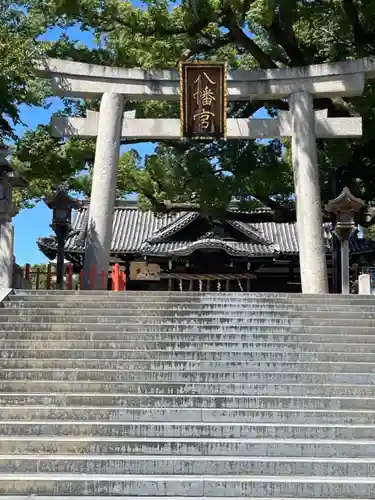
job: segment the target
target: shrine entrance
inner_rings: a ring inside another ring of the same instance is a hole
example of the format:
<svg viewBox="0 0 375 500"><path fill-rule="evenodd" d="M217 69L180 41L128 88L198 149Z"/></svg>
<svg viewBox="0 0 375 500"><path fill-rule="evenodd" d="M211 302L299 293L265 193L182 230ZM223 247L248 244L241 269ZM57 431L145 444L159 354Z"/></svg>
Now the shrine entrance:
<svg viewBox="0 0 375 500"><path fill-rule="evenodd" d="M228 75L212 63L188 64L182 68L190 72L190 76L175 70L148 70L105 67L54 59L50 59L37 69L40 75L50 79L56 96L101 98L100 112L88 111L86 118L73 118L55 117L52 122L53 133L59 137L75 136L96 138L96 150L86 244L85 266L87 270L94 266L99 270L108 268L116 189L116 175L121 141L128 139L178 139L182 136L199 138L203 134L205 138L256 139L291 137L294 175L302 289L303 293L328 293L326 262L322 231L322 216L316 142L316 138L349 138L362 136L362 118L328 118L326 110L314 111L314 97L336 97L362 95L365 79L375 77L375 61L368 59L295 68L283 68L267 70L230 71ZM275 119L226 119L226 99L234 101L280 99L289 100L289 112L279 112ZM131 101L144 100L162 100L175 101L181 98L182 110L181 119L137 119L133 112L124 112L125 98ZM102 288L99 279L95 288Z"/></svg>

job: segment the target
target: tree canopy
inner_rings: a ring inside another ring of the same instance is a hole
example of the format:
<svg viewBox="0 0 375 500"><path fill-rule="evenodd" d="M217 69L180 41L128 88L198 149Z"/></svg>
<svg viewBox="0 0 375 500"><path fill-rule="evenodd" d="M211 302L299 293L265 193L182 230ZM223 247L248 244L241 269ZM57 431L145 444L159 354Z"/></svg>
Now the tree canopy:
<svg viewBox="0 0 375 500"><path fill-rule="evenodd" d="M17 23L4 9L5 25L20 32L22 48L11 57L16 57L16 85L5 92L13 114L2 107L2 116L9 115L14 121L18 120L15 110L20 101L39 104L40 92L28 94L25 89L37 82L24 64L30 42L35 49L35 53L81 61L123 67L164 68L175 67L180 60L197 59L226 60L230 68L237 69L290 67L364 57L375 55L375 3L369 0L184 0L178 3L164 0L147 0L137 7L130 2L119 0L31 0L23 2L7 2L12 5L17 4ZM136 191L144 204L159 210L172 210L193 205L207 212L223 212L234 197L245 207L260 203L282 211L293 206L293 184L288 141L227 141L209 142L189 141L163 141L158 143L155 152L142 159L134 149L124 153L120 159L118 185L119 197ZM332 179L336 174L340 188L347 186L369 204L375 203L375 143L373 131L375 116L375 84L369 81L361 98L315 99L315 109L328 109L329 116L363 116L364 137L354 140L318 140L323 203L332 197ZM48 127L38 127L17 141L14 163L31 182L30 188L22 193L21 202L42 196L55 184L62 183L69 188L89 195L94 149L93 142L74 139L64 141L50 137ZM77 25L93 34L96 46L89 48L63 34L55 43L37 42L37 36L51 27L69 27ZM179 111L177 103L151 102L126 102L126 109L136 109L136 117L178 117ZM264 106L271 115L289 106L286 101L249 102L230 102L228 117L248 117ZM99 109L96 101L74 101L65 99L63 112L82 116L86 109Z"/></svg>
<svg viewBox="0 0 375 500"><path fill-rule="evenodd" d="M43 49L41 44L37 44L37 38L45 31L46 27L42 19L26 14L24 2L12 2L8 0L3 0L0 4L0 131L0 141L9 138L14 138L14 126L21 122L19 108L20 104L33 105L41 105L48 92L46 83L35 77L33 70L33 65L41 57Z"/></svg>

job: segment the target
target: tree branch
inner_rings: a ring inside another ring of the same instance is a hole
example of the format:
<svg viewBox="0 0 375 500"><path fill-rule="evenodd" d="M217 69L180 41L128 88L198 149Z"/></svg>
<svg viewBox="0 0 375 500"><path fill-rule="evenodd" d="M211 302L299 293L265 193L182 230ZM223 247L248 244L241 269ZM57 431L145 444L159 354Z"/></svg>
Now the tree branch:
<svg viewBox="0 0 375 500"><path fill-rule="evenodd" d="M357 7L354 0L342 0L342 7L345 14L348 22L352 28L354 42L356 46L359 53L363 55L367 55L372 53L375 49L375 35L365 30L365 29L361 24Z"/></svg>
<svg viewBox="0 0 375 500"><path fill-rule="evenodd" d="M188 49L183 53L182 59L188 59L194 55L199 54L206 53L212 50L216 50L227 45L232 42L228 36L224 36L215 40L211 44L203 43L199 43L197 42Z"/></svg>
<svg viewBox="0 0 375 500"><path fill-rule="evenodd" d="M269 27L265 27L271 37L273 38L274 42L281 46L290 60L291 66L302 66L306 65L306 61L302 52L302 51L298 45L293 29L293 27L289 19L286 21L281 22L281 20L275 16L272 23Z"/></svg>
<svg viewBox="0 0 375 500"><path fill-rule="evenodd" d="M255 58L262 69L269 69L278 68L277 64L273 61L271 57L267 54L249 37L245 33L238 24L235 15L231 9L227 8L223 10L222 25L229 30L229 34L228 35L232 42L243 47Z"/></svg>
<svg viewBox="0 0 375 500"><path fill-rule="evenodd" d="M161 143L169 147L173 147L180 150L180 152L184 152L188 150L190 146L187 142L182 140L178 141L179 140L157 139L151 139L149 138L145 139L141 139L137 138L139 139L129 139L123 140L121 141L121 145L128 145L142 143L154 143L156 144Z"/></svg>
<svg viewBox="0 0 375 500"><path fill-rule="evenodd" d="M142 28L138 29L138 33L143 35L145 38L163 35L166 36L172 36L186 34L191 37L194 37L205 29L211 21L211 19L203 18L191 24L189 27L180 27L182 28L164 26L159 28L160 27ZM93 14L92 12L86 12L86 14L96 21L97 27L104 27L103 31L108 32L117 30L119 25L120 26L134 31L134 26L132 22L128 22L118 16L111 19L97 13ZM84 23L84 20L80 21Z"/></svg>
<svg viewBox="0 0 375 500"><path fill-rule="evenodd" d="M265 211L264 212L260 211L239 212L228 210L221 212L218 216L225 219L236 220L249 223L264 222L295 222L296 218L296 213L294 208L278 207L277 209ZM201 208L198 203L186 202L173 202L169 200L159 201L153 197L143 193L142 194L151 201L158 213L196 212L201 212Z"/></svg>

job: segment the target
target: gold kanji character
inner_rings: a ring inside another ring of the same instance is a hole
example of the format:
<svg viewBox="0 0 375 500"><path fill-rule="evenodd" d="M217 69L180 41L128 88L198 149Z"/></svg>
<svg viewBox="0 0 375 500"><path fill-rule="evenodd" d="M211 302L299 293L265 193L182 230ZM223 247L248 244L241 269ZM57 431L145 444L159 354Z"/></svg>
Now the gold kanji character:
<svg viewBox="0 0 375 500"><path fill-rule="evenodd" d="M198 113L193 116L193 119L196 120L196 118L199 118L201 127L204 129L206 129L209 127L210 123L210 118L215 116L215 113L203 109L202 111Z"/></svg>
<svg viewBox="0 0 375 500"><path fill-rule="evenodd" d="M193 96L195 99L198 105L201 104L204 106L211 106L212 102L216 100L213 92L207 85L204 89L193 94Z"/></svg>
<svg viewBox="0 0 375 500"><path fill-rule="evenodd" d="M217 85L215 84L217 83L212 80L210 78L207 74L206 72L203 72L204 77L213 85ZM202 78L202 74L199 74L197 78L194 83L200 83L200 82Z"/></svg>

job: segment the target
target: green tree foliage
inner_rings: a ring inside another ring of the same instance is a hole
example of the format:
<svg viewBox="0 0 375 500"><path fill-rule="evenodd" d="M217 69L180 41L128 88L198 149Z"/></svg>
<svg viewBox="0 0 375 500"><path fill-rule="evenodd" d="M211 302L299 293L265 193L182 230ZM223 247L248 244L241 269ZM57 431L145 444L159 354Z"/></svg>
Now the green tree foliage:
<svg viewBox="0 0 375 500"><path fill-rule="evenodd" d="M48 85L36 77L32 67L43 57L43 44L36 43L37 37L45 31L46 26L43 21L43 15L27 16L25 12L25 2L12 2L8 0L1 0L0 5L0 126L0 141L15 137L13 127L20 122L19 104L34 105L41 105L44 99L48 94Z"/></svg>
<svg viewBox="0 0 375 500"><path fill-rule="evenodd" d="M158 68L175 67L180 59L207 59L226 60L232 69L292 67L375 55L375 3L371 0L186 0L177 3L164 0L146 0L140 8L127 1L115 0L30 0L24 5L28 10L28 22L34 25L67 27L77 24L94 33L97 45L92 51L65 36L45 49L49 55L87 62L125 67ZM134 150L121 157L119 168L119 196L136 191L145 205L167 210L196 206L205 211L223 211L234 196L244 205L253 205L257 201L274 207L289 208L293 191L289 143L276 140L265 144L258 141L223 141L208 143L193 141L164 141L158 144L156 151L142 161ZM375 201L374 169L375 165L375 146L373 130L375 115L374 85L371 81L366 84L365 94L360 98L315 99L316 109L328 109L329 116L363 116L364 134L360 140L319 140L319 158L324 203L331 197L331 178L336 170L340 188L347 184L356 195L371 203ZM53 183L62 182L86 193L90 186L93 144L74 140L62 141L49 138L47 129L39 128L17 143L16 162L33 181L29 192L24 193L24 200L31 196L41 196ZM137 117L178 117L178 105L166 102L127 102L127 109L136 109ZM272 115L288 106L286 101L248 102L230 102L228 113L230 117L248 117L264 105ZM86 108L97 109L98 102L80 102L76 105L66 101L66 111L82 114Z"/></svg>

